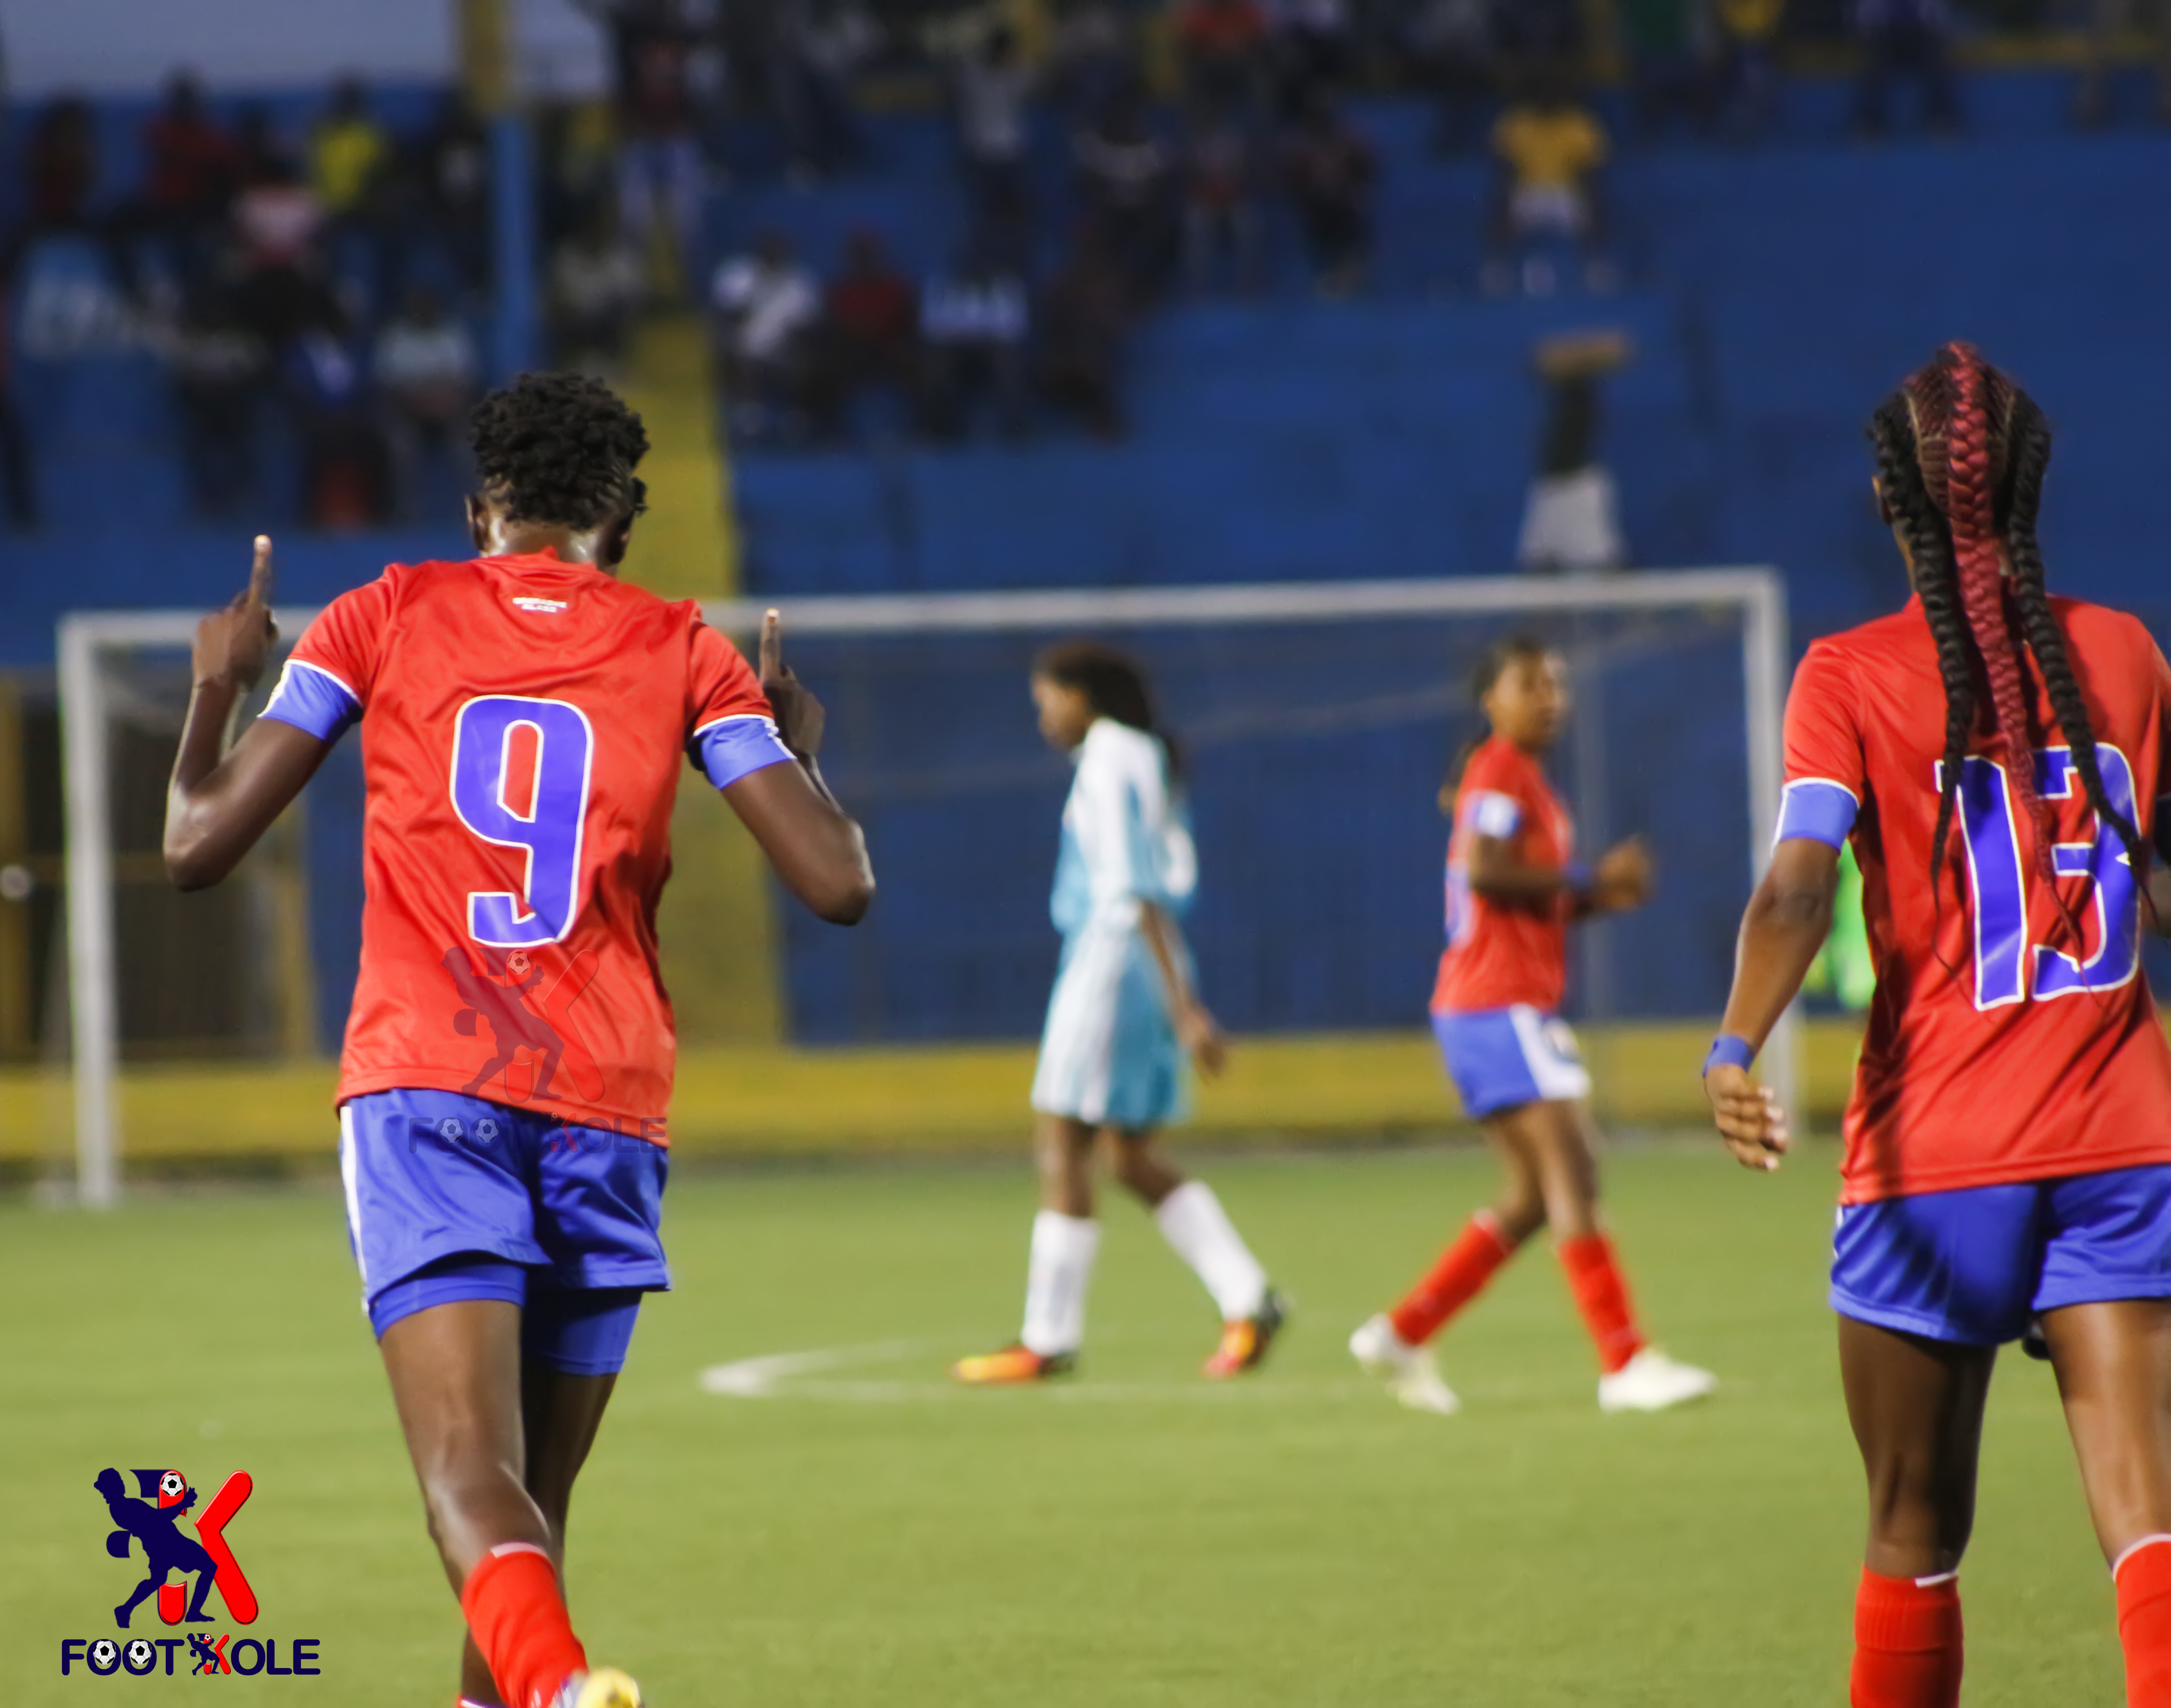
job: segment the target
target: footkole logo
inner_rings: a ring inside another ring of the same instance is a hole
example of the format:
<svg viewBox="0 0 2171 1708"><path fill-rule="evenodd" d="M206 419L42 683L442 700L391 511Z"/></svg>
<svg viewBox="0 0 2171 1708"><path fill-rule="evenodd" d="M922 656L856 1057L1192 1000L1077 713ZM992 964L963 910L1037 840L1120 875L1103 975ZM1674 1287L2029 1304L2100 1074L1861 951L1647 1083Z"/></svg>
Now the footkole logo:
<svg viewBox="0 0 2171 1708"><path fill-rule="evenodd" d="M225 1532L254 1492L253 1479L244 1470L232 1472L199 1513L199 1494L178 1469L133 1470L134 1495L120 1470L110 1468L99 1472L92 1485L105 1503L109 1524L104 1551L113 1559L127 1561L140 1550L145 1574L111 1613L116 1630L127 1634L132 1616L148 1600L164 1625L209 1626L220 1622L209 1606L215 1592L227 1619L237 1625L252 1625L259 1616L259 1599ZM171 1636L133 1636L64 1639L60 1668L64 1677L86 1671L94 1676L321 1676L320 1640L261 1637L204 1630Z"/></svg>

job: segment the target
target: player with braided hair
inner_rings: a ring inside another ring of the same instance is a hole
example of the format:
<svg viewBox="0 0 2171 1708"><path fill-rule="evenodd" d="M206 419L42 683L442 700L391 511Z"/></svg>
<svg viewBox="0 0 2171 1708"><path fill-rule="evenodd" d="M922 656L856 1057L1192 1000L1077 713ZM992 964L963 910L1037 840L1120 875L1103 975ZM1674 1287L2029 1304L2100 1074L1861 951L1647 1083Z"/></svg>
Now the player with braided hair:
<svg viewBox="0 0 2171 1708"><path fill-rule="evenodd" d="M2171 668L2136 618L2049 594L2035 530L2051 435L2040 410L2008 377L1957 343L1906 382L1873 416L1876 491L1916 594L1902 611L1811 645L1787 708L1787 789L1772 863L1744 917L1734 990L1704 1079L1720 1133L1745 1165L1773 1170L1788 1148L1784 1116L1749 1069L1829 929L1840 849L1850 843L1860 865L1877 987L1846 1126L1832 1288L1847 1403L1870 1486L1870 1530L1857 1598L1852 1700L1859 1708L1951 1708L1959 1702L1963 1644L1956 1572L1970 1534L1983 1411L1997 1347L2017 1339L2054 1363L2098 1538L2115 1578L2131 1704L2171 1708L2171 1055L2138 959L2141 922L2170 917Z"/></svg>
<svg viewBox="0 0 2171 1708"><path fill-rule="evenodd" d="M669 1286L658 1230L675 1043L669 1003L657 976L657 904L671 865L668 829L680 763L689 761L724 794L794 893L826 919L852 924L868 907L873 885L859 829L830 796L816 763L823 711L783 665L775 613L762 637L759 677L689 602L672 605L617 578L645 493L635 471L647 447L640 418L593 378L530 373L482 400L472 421L480 490L467 503L474 559L400 566L334 601L302 634L265 711L228 748L226 735L271 644L271 540L260 537L248 590L198 627L193 691L170 789L164 844L169 875L184 890L219 882L291 802L350 725L362 725L366 790L364 943L337 1091L349 1229L364 1294L440 1554L469 1626L460 1681L463 1708L641 1708L638 1688L620 1671L589 1666L568 1618L560 1579L568 1501L626 1356L642 1293Z"/></svg>

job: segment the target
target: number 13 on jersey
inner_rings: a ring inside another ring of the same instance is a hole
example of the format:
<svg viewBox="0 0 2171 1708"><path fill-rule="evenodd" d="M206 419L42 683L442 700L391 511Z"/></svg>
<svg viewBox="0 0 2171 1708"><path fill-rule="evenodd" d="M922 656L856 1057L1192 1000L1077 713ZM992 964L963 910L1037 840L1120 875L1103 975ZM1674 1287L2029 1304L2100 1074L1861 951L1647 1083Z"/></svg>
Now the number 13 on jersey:
<svg viewBox="0 0 2171 1708"><path fill-rule="evenodd" d="M476 891L467 897L468 932L480 944L503 947L531 947L560 940L571 928L581 905L581 852L593 758L593 734L585 713L566 701L485 695L466 701L457 715L450 781L451 803L467 828L483 841L524 851L523 895ZM533 777L523 810L514 800L523 770ZM532 745L529 766L515 765L516 749L524 755Z"/></svg>
<svg viewBox="0 0 2171 1708"><path fill-rule="evenodd" d="M2138 970L2139 891L2131 863L2114 829L2098 822L2092 842L2054 844L2052 869L2059 880L2088 878L2093 928L2094 950L2084 961L2053 946L2030 942L2027 915L2028 887L2005 767L1986 758L1964 759L1959 797L1973 905L1975 1002L1978 1009L2117 988L2129 982ZM2078 774L2069 747L2038 750L2033 755L2038 794L2048 803L2069 800L2079 792ZM2135 824L2133 774L2124 753L2106 743L2095 749L2105 793L2111 805Z"/></svg>

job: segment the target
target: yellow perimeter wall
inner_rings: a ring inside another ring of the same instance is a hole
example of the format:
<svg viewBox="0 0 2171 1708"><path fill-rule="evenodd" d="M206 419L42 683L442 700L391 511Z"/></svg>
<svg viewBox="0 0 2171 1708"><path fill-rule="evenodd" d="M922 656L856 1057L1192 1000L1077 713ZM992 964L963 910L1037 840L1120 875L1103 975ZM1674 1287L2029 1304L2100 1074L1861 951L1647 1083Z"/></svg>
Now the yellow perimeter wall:
<svg viewBox="0 0 2171 1708"><path fill-rule="evenodd" d="M1024 1147L1032 1049L1010 1044L812 1052L765 1045L710 1045L682 1051L671 1128L674 1150L688 1157L1000 1152ZM1228 1078L1200 1089L1186 1143L1273 1138L1300 1141L1440 1132L1461 1121L1429 1033L1283 1036L1239 1041ZM143 1161L328 1158L335 1141L330 1063L133 1068L124 1074L121 1100L126 1155ZM1688 1024L1591 1030L1584 1036L1605 1117L1621 1123L1670 1125L1701 1120L1698 1071L1713 1028ZM0 1163L64 1165L70 1151L72 1106L66 1074L24 1070L0 1075ZM1813 1117L1829 1125L1844 1102L1858 1033L1853 1022L1826 1020L1809 1027L1809 1102Z"/></svg>

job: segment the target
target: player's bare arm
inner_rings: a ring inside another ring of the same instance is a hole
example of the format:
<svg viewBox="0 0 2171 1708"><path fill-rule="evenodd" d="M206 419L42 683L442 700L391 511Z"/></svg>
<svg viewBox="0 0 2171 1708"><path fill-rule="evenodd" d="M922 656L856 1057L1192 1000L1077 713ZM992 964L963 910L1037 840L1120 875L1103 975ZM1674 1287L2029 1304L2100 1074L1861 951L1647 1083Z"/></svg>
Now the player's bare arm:
<svg viewBox="0 0 2171 1708"><path fill-rule="evenodd" d="M1181 928L1173 915L1156 902L1142 903L1140 929L1161 973L1177 1039L1200 1073L1210 1079L1218 1077L1225 1066L1228 1046L1215 1019L1198 999L1186 970L1189 965Z"/></svg>
<svg viewBox="0 0 2171 1708"><path fill-rule="evenodd" d="M819 701L783 661L780 619L773 610L764 621L759 653L761 683L776 718L780 735L798 763L769 765L732 782L722 792L787 886L808 908L828 922L850 925L863 918L874 897L875 881L861 830L832 795L819 771L818 752L826 725L826 714Z"/></svg>
<svg viewBox="0 0 2171 1708"><path fill-rule="evenodd" d="M198 627L192 650L193 689L170 785L163 838L163 858L170 881L185 891L214 886L229 873L308 782L328 750L327 743L292 725L260 719L229 748L234 714L260 677L276 630L269 605L272 572L272 542L260 535L248 587L223 608L206 617Z"/></svg>
<svg viewBox="0 0 2171 1708"><path fill-rule="evenodd" d="M1839 850L1820 841L1793 837L1778 843L1771 865L1748 905L1739 932L1735 977L1721 1031L1760 1048L1796 993L1830 932L1838 879ZM1771 1090L1758 1084L1745 1068L1723 1063L1712 1067L1703 1080L1715 1122L1729 1149L1744 1166L1765 1172L1776 1169L1789 1145L1784 1115Z"/></svg>
<svg viewBox="0 0 2171 1708"><path fill-rule="evenodd" d="M1611 848L1591 869L1532 864L1520 857L1512 839L1479 835L1472 837L1466 865L1471 891L1488 900L1508 902L1544 900L1567 893L1576 900L1579 911L1587 913L1632 909L1648 899L1654 880L1654 868L1646 842L1640 837L1628 838Z"/></svg>

